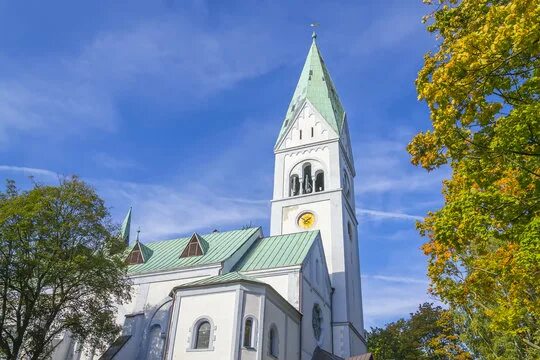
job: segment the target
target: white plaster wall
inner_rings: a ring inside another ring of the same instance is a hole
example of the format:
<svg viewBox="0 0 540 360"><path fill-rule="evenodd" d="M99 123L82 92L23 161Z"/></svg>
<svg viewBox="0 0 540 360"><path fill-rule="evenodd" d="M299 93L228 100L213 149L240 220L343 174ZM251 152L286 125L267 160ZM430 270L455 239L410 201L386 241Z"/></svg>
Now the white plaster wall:
<svg viewBox="0 0 540 360"><path fill-rule="evenodd" d="M279 348L278 358L288 360L299 359L300 356L299 351L299 325L290 324L294 321L283 311L271 301L267 298L265 302L263 343L262 354L262 359L274 360L276 359L269 354L269 334L272 324L275 324L278 334L278 350Z"/></svg>
<svg viewBox="0 0 540 360"><path fill-rule="evenodd" d="M234 323L236 299L236 291L229 291L220 293L183 296L180 299L177 328L172 351L172 359L206 360L225 359L230 358L232 348L235 342L234 339L239 335L233 332L234 327ZM202 351L188 352L191 336L190 330L196 321L196 320L203 316L212 319L214 326L214 350L210 351Z"/></svg>
<svg viewBox="0 0 540 360"><path fill-rule="evenodd" d="M289 290L289 277L287 273L282 275L275 275L271 276L263 275L255 276L258 280L268 284L274 288L281 296L289 301L290 296L293 299L295 294L291 294ZM249 275L252 276L254 275Z"/></svg>

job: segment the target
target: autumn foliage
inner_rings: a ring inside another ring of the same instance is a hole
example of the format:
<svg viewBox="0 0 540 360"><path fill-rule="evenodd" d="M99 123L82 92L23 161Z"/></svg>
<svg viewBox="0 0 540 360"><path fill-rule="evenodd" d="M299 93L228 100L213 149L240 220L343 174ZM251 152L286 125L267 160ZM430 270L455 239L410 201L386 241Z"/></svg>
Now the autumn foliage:
<svg viewBox="0 0 540 360"><path fill-rule="evenodd" d="M422 249L429 258L428 272L432 282L431 291L448 304L457 324L464 328L462 338L475 357L487 359L536 359L540 357L540 0L441 0L430 3L434 11L425 18L429 31L435 35L438 42L437 51L426 54L424 66L419 73L416 84L419 98L429 105L432 129L416 135L408 147L413 163L430 170L443 166L451 167L452 177L443 184L444 206L428 215L418 226L421 233L428 238Z"/></svg>

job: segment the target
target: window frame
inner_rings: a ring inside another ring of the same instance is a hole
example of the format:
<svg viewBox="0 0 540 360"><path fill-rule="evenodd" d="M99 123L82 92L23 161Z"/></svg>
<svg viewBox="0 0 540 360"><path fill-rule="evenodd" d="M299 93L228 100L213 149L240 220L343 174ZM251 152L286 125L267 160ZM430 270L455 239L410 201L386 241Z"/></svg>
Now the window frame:
<svg viewBox="0 0 540 360"><path fill-rule="evenodd" d="M242 348L250 350L255 350L257 346L258 324L257 319L252 315L246 315L243 320L242 331ZM246 331L246 324L248 320L251 320L251 331L250 342L249 346L247 346L245 341Z"/></svg>
<svg viewBox="0 0 540 360"><path fill-rule="evenodd" d="M279 357L279 333L276 325L272 323L269 329L268 342L268 355L276 359L280 358ZM274 334L272 337L272 333Z"/></svg>
<svg viewBox="0 0 540 360"><path fill-rule="evenodd" d="M191 352L195 352L214 351L215 332L215 328L214 323L210 317L206 316L203 316L196 319L193 324L189 331L190 333L189 346L185 351ZM209 324L210 328L208 347L206 348L196 348L197 344L199 328L206 322Z"/></svg>

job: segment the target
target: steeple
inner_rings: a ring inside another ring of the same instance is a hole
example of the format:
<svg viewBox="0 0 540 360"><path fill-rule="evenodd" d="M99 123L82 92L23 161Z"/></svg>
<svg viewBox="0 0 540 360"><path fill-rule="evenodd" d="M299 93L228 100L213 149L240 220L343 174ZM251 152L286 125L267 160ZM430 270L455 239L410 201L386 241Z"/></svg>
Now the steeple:
<svg viewBox="0 0 540 360"><path fill-rule="evenodd" d="M121 231L121 235L123 240L126 245L129 245L130 236L130 232L131 218L132 209L131 206L123 222Z"/></svg>
<svg viewBox="0 0 540 360"><path fill-rule="evenodd" d="M312 43L309 51L296 88L286 114L278 139L277 143L279 143L301 109L304 101L308 100L336 132L340 135L344 121L345 113L340 101L336 90L317 45L316 39L318 35L313 31L312 38Z"/></svg>

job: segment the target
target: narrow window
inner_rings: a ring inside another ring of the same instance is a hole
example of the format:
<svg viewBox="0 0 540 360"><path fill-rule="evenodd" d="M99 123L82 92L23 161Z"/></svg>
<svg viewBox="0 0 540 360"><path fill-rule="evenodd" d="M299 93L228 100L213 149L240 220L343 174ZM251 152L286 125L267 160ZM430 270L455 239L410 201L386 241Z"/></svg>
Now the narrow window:
<svg viewBox="0 0 540 360"><path fill-rule="evenodd" d="M209 348L210 340L210 333L211 327L209 322L207 321L202 321L198 326L196 331L195 348L196 349L207 349Z"/></svg>
<svg viewBox="0 0 540 360"><path fill-rule="evenodd" d="M315 128L311 127L311 135L312 139L314 136L314 129Z"/></svg>
<svg viewBox="0 0 540 360"><path fill-rule="evenodd" d="M315 191L318 192L324 191L324 174L321 170L320 172L317 172L315 179Z"/></svg>
<svg viewBox="0 0 540 360"><path fill-rule="evenodd" d="M343 185L346 197L350 195L350 182L349 177L346 171L344 171L343 180L344 184Z"/></svg>
<svg viewBox="0 0 540 360"><path fill-rule="evenodd" d="M278 339L277 330L275 327L271 327L269 334L269 354L272 356L277 358L279 353L278 350Z"/></svg>
<svg viewBox="0 0 540 360"><path fill-rule="evenodd" d="M302 140L302 130L300 130L299 133L299 139Z"/></svg>
<svg viewBox="0 0 540 360"><path fill-rule="evenodd" d="M289 196L294 196L299 195L300 191L300 183L298 175L292 175L290 179L290 185L289 192Z"/></svg>
<svg viewBox="0 0 540 360"><path fill-rule="evenodd" d="M347 225L348 230L349 240L352 241L353 239L353 230L352 226L350 222L348 222L348 227Z"/></svg>
<svg viewBox="0 0 540 360"><path fill-rule="evenodd" d="M253 319L248 317L245 321L244 330L244 335L243 346L247 348L251 348L253 347L253 343L252 339L253 335Z"/></svg>
<svg viewBox="0 0 540 360"><path fill-rule="evenodd" d="M304 165L303 170L303 193L306 194L312 193L313 189L313 186L311 174L311 165L312 164L308 163Z"/></svg>

